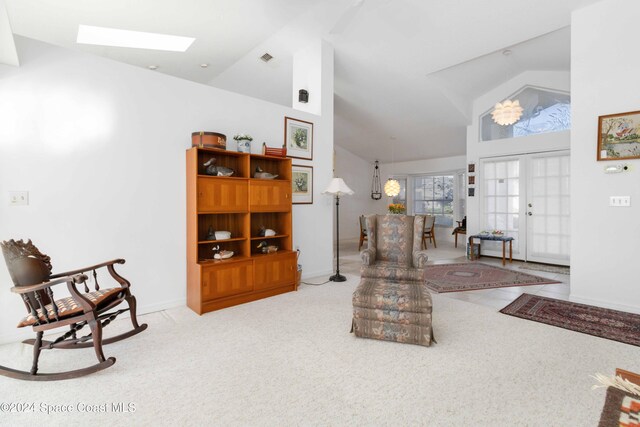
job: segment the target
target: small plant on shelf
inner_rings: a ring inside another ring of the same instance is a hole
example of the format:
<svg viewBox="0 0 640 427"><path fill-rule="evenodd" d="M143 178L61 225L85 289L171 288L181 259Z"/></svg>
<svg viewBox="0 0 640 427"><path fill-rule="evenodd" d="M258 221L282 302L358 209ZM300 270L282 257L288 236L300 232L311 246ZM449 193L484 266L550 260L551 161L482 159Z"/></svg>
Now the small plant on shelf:
<svg viewBox="0 0 640 427"><path fill-rule="evenodd" d="M388 205L388 209L389 213L394 214L405 214L406 212L406 208L404 204L400 203L392 203Z"/></svg>
<svg viewBox="0 0 640 427"><path fill-rule="evenodd" d="M252 141L253 139L250 135L246 134L238 134L233 137L233 139L236 141L241 141L243 140Z"/></svg>

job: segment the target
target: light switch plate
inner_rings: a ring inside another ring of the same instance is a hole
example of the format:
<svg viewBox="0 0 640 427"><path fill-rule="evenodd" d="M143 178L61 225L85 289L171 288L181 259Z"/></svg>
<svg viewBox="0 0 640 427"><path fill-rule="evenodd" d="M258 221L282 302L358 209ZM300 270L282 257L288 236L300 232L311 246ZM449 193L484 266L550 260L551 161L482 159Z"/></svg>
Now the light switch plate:
<svg viewBox="0 0 640 427"><path fill-rule="evenodd" d="M29 195L28 191L10 191L9 194L9 206L13 206L28 205L29 203Z"/></svg>
<svg viewBox="0 0 640 427"><path fill-rule="evenodd" d="M631 205L630 200L630 196L610 196L609 206L614 207L630 207Z"/></svg>

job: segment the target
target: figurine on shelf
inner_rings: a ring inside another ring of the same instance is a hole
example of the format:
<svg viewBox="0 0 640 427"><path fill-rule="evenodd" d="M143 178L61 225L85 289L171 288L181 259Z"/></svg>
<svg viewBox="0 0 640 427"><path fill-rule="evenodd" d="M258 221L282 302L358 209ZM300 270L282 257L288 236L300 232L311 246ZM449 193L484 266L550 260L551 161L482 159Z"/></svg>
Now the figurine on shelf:
<svg viewBox="0 0 640 427"><path fill-rule="evenodd" d="M274 245L269 245L266 241L262 241L258 244L257 249L260 249L262 253L272 253L277 252L278 248L278 246Z"/></svg>
<svg viewBox="0 0 640 427"><path fill-rule="evenodd" d="M264 225L262 225L259 230L258 235L260 237L267 237L274 236L277 234L274 230L270 229L266 229Z"/></svg>
<svg viewBox="0 0 640 427"><path fill-rule="evenodd" d="M234 170L230 168L223 166L216 166L216 158L213 157L202 165L205 167L205 174L213 176L230 176L234 174Z"/></svg>
<svg viewBox="0 0 640 427"><path fill-rule="evenodd" d="M258 166L254 174L254 178L263 179L274 179L278 177L278 175L274 175L270 173L266 172L265 172Z"/></svg>
<svg viewBox="0 0 640 427"><path fill-rule="evenodd" d="M231 232L229 231L217 231L216 230L215 235L216 240L223 240L230 239L231 237Z"/></svg>
<svg viewBox="0 0 640 427"><path fill-rule="evenodd" d="M231 258L234 254L234 252L233 251L223 250L218 253L214 255L214 259L226 259Z"/></svg>
<svg viewBox="0 0 640 427"><path fill-rule="evenodd" d="M224 250L220 250L220 247L221 246L217 245L212 248L212 249L214 253L214 259L218 259L218 260L231 258L234 254L234 252L232 251Z"/></svg>
<svg viewBox="0 0 640 427"><path fill-rule="evenodd" d="M216 235L214 230L212 226L209 226L207 236L206 234L205 240L209 241L210 240L216 240Z"/></svg>

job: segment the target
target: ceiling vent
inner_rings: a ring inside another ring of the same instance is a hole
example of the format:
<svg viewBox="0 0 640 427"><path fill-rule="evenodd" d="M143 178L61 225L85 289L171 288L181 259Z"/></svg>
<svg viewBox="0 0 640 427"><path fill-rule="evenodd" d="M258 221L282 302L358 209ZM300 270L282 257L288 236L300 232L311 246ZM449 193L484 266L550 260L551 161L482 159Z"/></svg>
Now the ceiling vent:
<svg viewBox="0 0 640 427"><path fill-rule="evenodd" d="M268 62L273 59L273 56L268 53L264 53L260 58L262 61L267 62Z"/></svg>

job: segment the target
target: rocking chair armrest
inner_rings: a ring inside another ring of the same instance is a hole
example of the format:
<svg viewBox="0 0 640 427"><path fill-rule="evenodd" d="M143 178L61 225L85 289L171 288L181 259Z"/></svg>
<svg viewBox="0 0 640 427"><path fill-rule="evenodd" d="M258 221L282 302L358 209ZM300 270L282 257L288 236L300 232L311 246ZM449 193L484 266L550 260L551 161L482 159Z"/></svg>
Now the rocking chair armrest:
<svg viewBox="0 0 640 427"><path fill-rule="evenodd" d="M108 261L81 269L74 270L55 274L50 276L52 278L56 278L64 276L70 276L104 267L110 266L114 264L123 264L126 262L125 259L117 259Z"/></svg>
<svg viewBox="0 0 640 427"><path fill-rule="evenodd" d="M27 286L12 287L11 291L18 294L24 294L38 291L63 283L82 283L89 279L85 274L77 274L75 275L70 275L58 278L55 280Z"/></svg>

